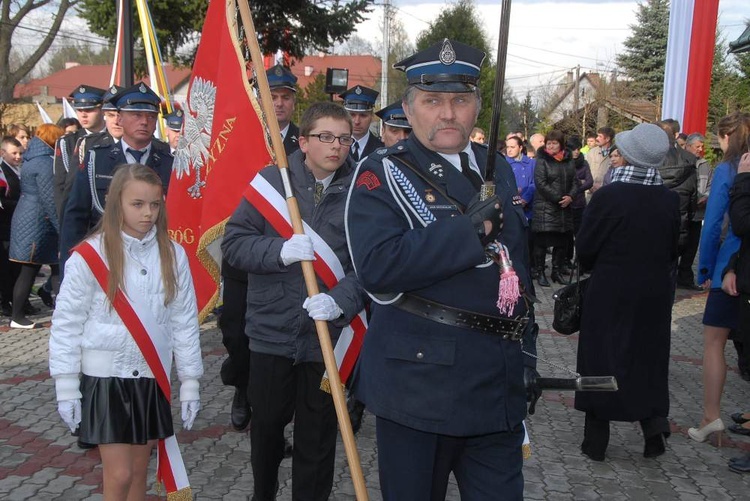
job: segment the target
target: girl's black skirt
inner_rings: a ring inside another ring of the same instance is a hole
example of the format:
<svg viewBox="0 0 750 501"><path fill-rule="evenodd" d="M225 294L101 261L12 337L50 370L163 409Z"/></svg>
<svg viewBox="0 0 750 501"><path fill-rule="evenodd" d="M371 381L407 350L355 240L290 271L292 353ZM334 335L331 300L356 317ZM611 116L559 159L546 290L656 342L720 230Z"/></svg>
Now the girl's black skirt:
<svg viewBox="0 0 750 501"><path fill-rule="evenodd" d="M121 378L113 377L103 378L83 375L81 383L82 401L82 416L80 428L80 441L92 444L126 443L146 445L147 441L166 438L174 434L170 404L164 396L153 378Z"/></svg>

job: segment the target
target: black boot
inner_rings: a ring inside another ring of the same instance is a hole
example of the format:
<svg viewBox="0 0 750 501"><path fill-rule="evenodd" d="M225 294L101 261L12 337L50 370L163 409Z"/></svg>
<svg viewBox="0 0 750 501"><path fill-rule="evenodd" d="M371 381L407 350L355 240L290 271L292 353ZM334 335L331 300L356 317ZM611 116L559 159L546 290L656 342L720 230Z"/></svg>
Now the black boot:
<svg viewBox="0 0 750 501"><path fill-rule="evenodd" d="M550 283L547 278L546 275L545 271L545 267L542 266L537 268L537 281L540 286L545 287L549 287Z"/></svg>
<svg viewBox="0 0 750 501"><path fill-rule="evenodd" d="M363 419L363 415L365 408L365 404L359 401L350 394L347 401L347 408L351 423L353 433L356 434L361 427Z"/></svg>
<svg viewBox="0 0 750 501"><path fill-rule="evenodd" d="M581 447L582 453L594 461L604 461L605 457L605 452L608 445L610 432L609 421L596 419L588 411L585 418L584 437Z"/></svg>
<svg viewBox="0 0 750 501"><path fill-rule="evenodd" d="M242 431L247 428L251 417L251 410L247 394L247 388L243 387L236 387L231 409L231 421L232 425L236 431Z"/></svg>
<svg viewBox="0 0 750 501"><path fill-rule="evenodd" d="M644 450L643 454L645 458L652 458L657 457L665 453L665 441L663 433L658 433L654 435L645 439L645 443Z"/></svg>
<svg viewBox="0 0 750 501"><path fill-rule="evenodd" d="M561 271L559 267L553 266L550 278L551 278L552 282L558 283L569 286L570 282L567 276Z"/></svg>

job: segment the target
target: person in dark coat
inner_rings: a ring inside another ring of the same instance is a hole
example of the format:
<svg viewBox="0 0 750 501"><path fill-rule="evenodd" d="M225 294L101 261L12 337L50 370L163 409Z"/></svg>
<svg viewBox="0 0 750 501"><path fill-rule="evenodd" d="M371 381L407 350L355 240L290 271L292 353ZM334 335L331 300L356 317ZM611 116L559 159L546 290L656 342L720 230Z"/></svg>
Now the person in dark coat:
<svg viewBox="0 0 750 501"><path fill-rule="evenodd" d="M573 232L569 234L568 246L566 256L566 267L572 267L574 255L574 237L580 229L586 204L585 192L593 186L593 177L589 165L581 151L581 141L579 136L572 136L568 141L566 145L573 158L576 172L576 181L579 190L570 206L573 216Z"/></svg>
<svg viewBox="0 0 750 501"><path fill-rule="evenodd" d="M53 167L54 144L63 134L63 129L53 124L44 124L37 129L35 137L29 142L21 171L21 196L13 216L9 254L10 260L21 263L21 269L13 291L13 316L10 324L12 328L32 329L37 325L25 317L23 307L29 296L35 277L43 264L58 264L58 239L59 227L54 200Z"/></svg>
<svg viewBox="0 0 750 501"><path fill-rule="evenodd" d="M520 299L503 310L498 309L498 265L488 257L496 239L507 247L523 291L533 291L528 268L527 223L512 170L501 154L468 140L480 106L478 83L483 51L446 39L394 65L404 71L410 84L401 103L413 129L408 139L374 153L359 163L346 208L347 238L359 280L374 300L370 323L355 374L354 393L376 417L380 485L384 501L402 500L421 501L444 499L451 471L465 500L491 499L518 500L523 498L522 447L527 398L534 401L535 359L521 352L535 354L536 331L530 302ZM478 200L488 153L495 155L497 197Z"/></svg>
<svg viewBox="0 0 750 501"><path fill-rule="evenodd" d="M352 182L353 166L348 157L348 147L353 143L351 119L340 104L320 102L308 108L302 118L300 128L300 149L289 157L289 178L302 218L327 246L329 252L311 239L311 233L282 237L291 226L283 227L280 212L267 213L261 200L283 200L284 189L280 172L276 166L265 167L254 179L252 185L258 194L248 192L228 221L222 247L225 259L234 267L248 273L246 324L250 347L250 372L248 390L253 412L250 419L251 461L254 480L253 500L272 501L276 497L279 465L283 457L284 427L295 418L292 464L292 499L327 500L332 490L337 429L336 414L331 396L320 389L324 369L323 356L313 320L328 321L331 341L335 344L345 327L364 309L366 297L355 275L346 243L344 228L344 207L349 186ZM334 255L342 271L341 279L330 289L319 277L320 293L308 298L300 261L312 261L317 251L322 264L328 256Z"/></svg>
<svg viewBox="0 0 750 501"><path fill-rule="evenodd" d="M1 147L0 176L0 301L3 315L12 316L11 305L14 285L20 271L20 266L16 263L11 262L8 258L12 218L20 196L20 167L23 160L22 156L24 148L20 141L11 136L7 136L2 139Z"/></svg>
<svg viewBox="0 0 750 501"><path fill-rule="evenodd" d="M83 159L83 150L79 149L81 140L91 134L99 133L105 129L102 107L102 99L106 92L105 90L82 84L69 94L78 119L82 127L75 132L66 134L60 139L55 148L54 168L54 193L58 219L62 219L64 209L80 164Z"/></svg>
<svg viewBox="0 0 750 501"><path fill-rule="evenodd" d="M680 198L681 227L680 232L680 256L677 267L676 283L683 287L691 289L696 288L695 279L692 269L692 256L687 256L689 227L697 208L698 179L697 174L697 157L679 146L675 141L676 137L672 126L675 121L665 120L657 123L667 135L670 141L670 148L659 171L665 186L678 194Z"/></svg>
<svg viewBox="0 0 750 501"><path fill-rule="evenodd" d="M242 431L248 426L251 416L251 404L248 398L249 365L250 355L248 340L245 330L245 316L247 308L246 298L248 286L248 273L232 266L227 260L223 258L221 269L223 284L223 304L218 322L222 335L222 341L227 351L228 356L222 364L220 374L223 385L235 387L230 412L230 420L235 430ZM298 139L299 129L291 120L296 104L296 86L297 78L287 67L277 64L266 71L268 81L274 105L274 109L282 136L284 148L287 158L299 149ZM287 442L284 447L286 457L291 456L291 445Z"/></svg>
<svg viewBox="0 0 750 501"><path fill-rule="evenodd" d="M119 142L101 141L88 147L81 167L76 170L75 179L61 219L60 252L61 276L71 249L81 241L100 219L104 211L106 194L114 171L117 166L128 163L142 163L154 169L162 180L165 194L167 191L172 170L173 158L167 144L153 137L157 122L160 99L156 93L143 83L139 82L131 87L115 94L109 100L119 111L119 124L124 130Z"/></svg>
<svg viewBox="0 0 750 501"><path fill-rule="evenodd" d="M737 329L743 339L747 341L750 330L750 153L745 153L739 162L737 174L734 180L730 194L730 202L729 215L734 232L741 240L740 249L731 263L722 283L722 288L728 295L740 297L740 311ZM735 424L731 425L729 429L741 434L750 435L750 412L738 412L731 415ZM729 464L730 470L740 473L750 473L750 453L746 453L740 456L730 459Z"/></svg>
<svg viewBox="0 0 750 501"><path fill-rule="evenodd" d="M353 122L353 136L356 140L350 149L350 157L357 163L376 150L382 148L384 145L382 141L370 131L370 127L373 117L373 109L377 98L379 94L376 90L358 85L338 95L344 100L344 107L349 112Z"/></svg>
<svg viewBox="0 0 750 501"><path fill-rule="evenodd" d="M574 227L573 212L571 206L574 198L579 191L576 175L575 164L570 151L565 148L565 138L562 132L553 130L545 138L545 144L537 152L534 178L536 189L533 208L534 216L531 223L531 229L534 233L534 258L538 283L542 286L549 286L545 271L546 248L553 247L551 278L553 282L568 283L563 273L566 257L566 246Z"/></svg>
<svg viewBox="0 0 750 501"><path fill-rule="evenodd" d="M653 124L640 124L633 129L616 134L616 145L630 165L613 171L612 183L597 190L585 211L581 229L576 238L576 246L581 266L592 270L583 301L581 326L578 351L577 370L582 376L615 375L619 388L618 392L606 393L580 392L575 395L575 408L586 413L582 452L593 460L603 461L609 440L609 421L640 422L645 439L644 457L655 457L665 452L665 439L669 434L668 414L669 410L668 374L670 347L672 292L671 271L676 261L680 219L678 195L665 188L657 170L670 147L666 134Z"/></svg>

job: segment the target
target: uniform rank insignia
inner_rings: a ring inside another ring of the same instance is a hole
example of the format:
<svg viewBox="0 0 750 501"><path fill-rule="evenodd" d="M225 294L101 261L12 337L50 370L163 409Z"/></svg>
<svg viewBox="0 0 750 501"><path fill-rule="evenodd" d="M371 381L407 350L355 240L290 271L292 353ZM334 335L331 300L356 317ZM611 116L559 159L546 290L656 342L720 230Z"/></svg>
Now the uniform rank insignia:
<svg viewBox="0 0 750 501"><path fill-rule="evenodd" d="M436 199L435 195L432 193L432 189L427 189L426 188L425 201L429 203L433 203L437 200Z"/></svg>
<svg viewBox="0 0 750 501"><path fill-rule="evenodd" d="M512 205L516 206L524 204L523 203L523 201L520 195L516 195L512 197Z"/></svg>
<svg viewBox="0 0 750 501"><path fill-rule="evenodd" d="M369 171L365 171L359 176L356 181L356 187L364 186L370 191L380 186L381 184L379 180L375 174Z"/></svg>
<svg viewBox="0 0 750 501"><path fill-rule="evenodd" d="M429 169L430 172L440 178L444 177L443 176L443 166L440 164L431 163Z"/></svg>

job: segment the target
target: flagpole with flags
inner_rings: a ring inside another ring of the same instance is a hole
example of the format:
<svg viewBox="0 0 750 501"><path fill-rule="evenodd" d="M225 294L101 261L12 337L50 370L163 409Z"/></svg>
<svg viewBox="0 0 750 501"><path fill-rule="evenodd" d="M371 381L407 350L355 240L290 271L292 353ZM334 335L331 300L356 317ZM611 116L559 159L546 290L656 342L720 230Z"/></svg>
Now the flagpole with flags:
<svg viewBox="0 0 750 501"><path fill-rule="evenodd" d="M275 156L276 164L280 170L290 217L295 234L304 234L302 219L297 202L292 192L287 160L277 119L274 111L272 99L266 73L263 67L263 57L260 50L248 0L237 0L247 42L251 55L251 60L258 89ZM329 331L327 321L316 319L315 324L324 360L325 366L330 382L330 387L354 486L357 501L366 501L368 497L355 440L353 433ZM301 265L309 298L319 293L319 289L313 263L309 261L302 261Z"/></svg>
<svg viewBox="0 0 750 501"><path fill-rule="evenodd" d="M36 105L40 114L43 123L48 124L54 123L52 119L51 118L38 101L36 101Z"/></svg>

